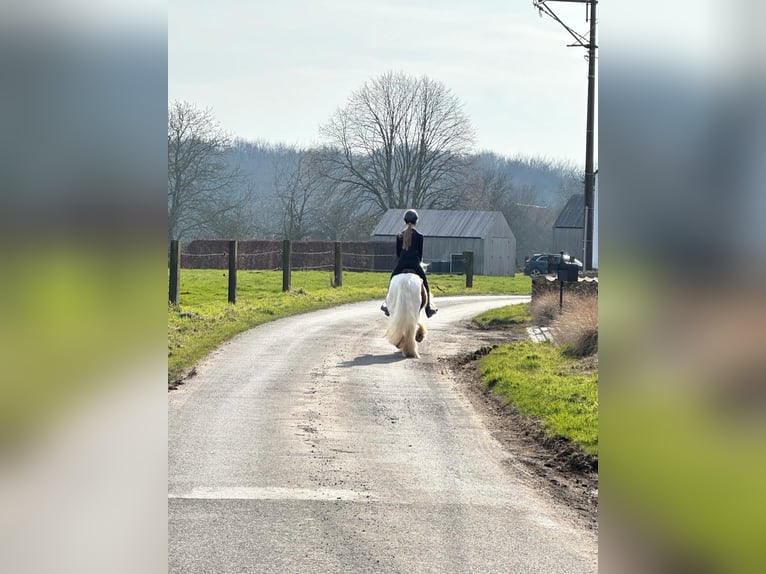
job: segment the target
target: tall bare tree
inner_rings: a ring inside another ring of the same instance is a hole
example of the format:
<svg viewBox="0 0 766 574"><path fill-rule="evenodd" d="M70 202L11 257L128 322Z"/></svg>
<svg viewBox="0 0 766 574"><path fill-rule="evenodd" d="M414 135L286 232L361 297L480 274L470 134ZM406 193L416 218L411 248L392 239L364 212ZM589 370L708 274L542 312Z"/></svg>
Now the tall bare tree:
<svg viewBox="0 0 766 574"><path fill-rule="evenodd" d="M390 72L367 82L352 94L344 107L339 109L321 129L330 150L323 155L322 173L340 185L346 194L360 194L371 200L380 209L413 207L428 208L449 208L457 203L467 156L473 143L473 130L460 101L446 86L425 76L417 78L401 73Z"/></svg>
<svg viewBox="0 0 766 574"><path fill-rule="evenodd" d="M170 239L188 239L196 233L203 233L211 228L219 227L222 221L232 219L234 212L245 203L246 198L233 196L230 192L238 174L224 159L225 148L230 144L230 139L220 127L209 109L201 109L188 102L176 101L169 104L168 115L168 234Z"/></svg>

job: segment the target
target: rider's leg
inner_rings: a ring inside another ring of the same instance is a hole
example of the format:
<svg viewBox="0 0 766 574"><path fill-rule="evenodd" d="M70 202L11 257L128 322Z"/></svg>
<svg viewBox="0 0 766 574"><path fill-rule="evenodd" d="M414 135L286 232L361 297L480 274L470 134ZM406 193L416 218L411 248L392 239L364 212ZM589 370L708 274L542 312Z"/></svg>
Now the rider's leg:
<svg viewBox="0 0 766 574"><path fill-rule="evenodd" d="M381 304L380 309L386 316L390 316L390 313L387 307L385 299L384 302ZM394 270L391 275L391 279L395 275L399 273L398 264L397 266Z"/></svg>
<svg viewBox="0 0 766 574"><path fill-rule="evenodd" d="M427 301L425 310L428 318L429 318L438 312L438 309L432 305L431 291L429 286L427 277L424 271L421 269L419 274L422 279L427 292Z"/></svg>

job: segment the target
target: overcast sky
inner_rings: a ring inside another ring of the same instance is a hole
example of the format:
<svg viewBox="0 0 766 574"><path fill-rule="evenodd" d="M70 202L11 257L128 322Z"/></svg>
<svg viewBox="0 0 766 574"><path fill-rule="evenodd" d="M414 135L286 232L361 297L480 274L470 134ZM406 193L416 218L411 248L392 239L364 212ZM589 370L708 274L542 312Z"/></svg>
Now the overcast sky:
<svg viewBox="0 0 766 574"><path fill-rule="evenodd" d="M587 66L585 49L566 46L572 39L560 25L547 17L539 17L530 0L484 0L480 3L452 0L171 0L169 7L169 46L168 97L210 107L226 131L244 139L309 146L319 141L318 127L364 82L388 71L401 71L442 81L465 105L466 112L476 130L476 150L488 150L507 156L540 156L584 166ZM578 32L586 35L585 6L551 2L558 14Z"/></svg>

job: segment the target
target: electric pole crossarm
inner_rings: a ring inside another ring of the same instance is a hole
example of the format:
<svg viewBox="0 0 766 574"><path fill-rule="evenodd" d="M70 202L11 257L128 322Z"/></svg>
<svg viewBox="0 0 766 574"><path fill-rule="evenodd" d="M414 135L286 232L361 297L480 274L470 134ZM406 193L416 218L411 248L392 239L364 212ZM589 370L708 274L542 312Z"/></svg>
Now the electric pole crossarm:
<svg viewBox="0 0 766 574"><path fill-rule="evenodd" d="M534 5L541 13L544 13L557 22L577 41L576 46L587 47L588 41L586 38L567 25L557 16L553 10L546 5L544 1L562 1L560 0L541 0L535 2Z"/></svg>

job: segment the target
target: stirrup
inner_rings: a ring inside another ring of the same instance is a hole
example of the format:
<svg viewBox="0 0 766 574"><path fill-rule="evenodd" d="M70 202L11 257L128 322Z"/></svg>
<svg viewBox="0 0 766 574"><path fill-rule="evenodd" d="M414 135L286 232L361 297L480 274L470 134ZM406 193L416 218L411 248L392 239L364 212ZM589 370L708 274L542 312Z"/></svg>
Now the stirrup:
<svg viewBox="0 0 766 574"><path fill-rule="evenodd" d="M425 310L427 317L430 318L438 312L438 309L430 306L427 306Z"/></svg>
<svg viewBox="0 0 766 574"><path fill-rule="evenodd" d="M390 316L390 313L387 307L385 302L381 304L380 308L381 312L382 310L386 316Z"/></svg>

